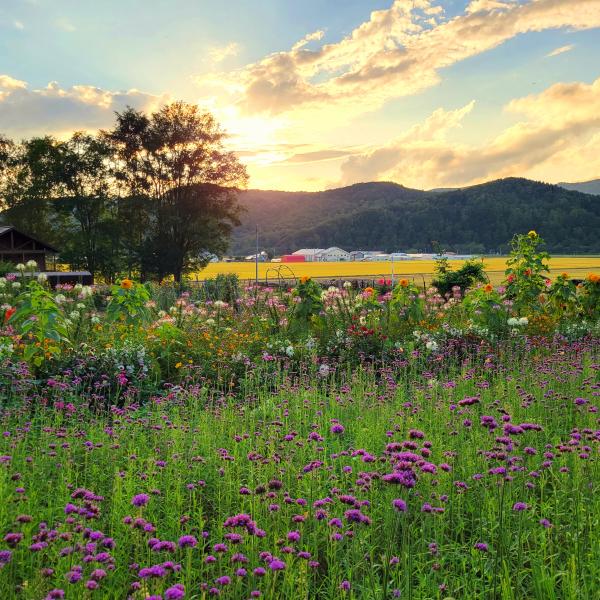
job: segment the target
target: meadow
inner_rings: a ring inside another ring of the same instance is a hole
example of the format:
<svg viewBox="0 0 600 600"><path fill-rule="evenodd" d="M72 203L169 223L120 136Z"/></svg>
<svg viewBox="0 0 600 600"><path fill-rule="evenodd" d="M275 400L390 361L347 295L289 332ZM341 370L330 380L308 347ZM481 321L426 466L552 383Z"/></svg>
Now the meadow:
<svg viewBox="0 0 600 600"><path fill-rule="evenodd" d="M393 267L390 261L315 262L309 263L259 263L259 280L275 281L280 278L287 279L298 279L305 274L313 278L329 278L333 279L356 278L374 279L395 276L396 280L405 277L420 282L424 280L428 283L434 274L435 260L413 260L411 261L395 261ZM600 256L573 256L571 257L553 257L549 264L549 275L556 275L567 270L574 277L584 278L588 272L600 269ZM254 262L217 262L208 264L206 268L188 276L192 280L202 280L220 275L235 275L242 280L254 280L256 271ZM484 261L485 269L494 285L502 282L506 265L507 257L485 257ZM458 267L464 264L464 260L453 260L452 264Z"/></svg>
<svg viewBox="0 0 600 600"><path fill-rule="evenodd" d="M475 270L460 274L438 268L438 288L422 287L406 278L362 288L351 282L325 288L306 275L289 288L241 287L234 277L189 287L122 280L111 286L63 286L51 291L43 277L33 277L34 265L19 265L20 276L0 278L0 597L39 600L87 598L173 600L184 598L349 599L586 600L597 597L600 578L600 490L598 398L600 394L600 275L590 271L580 282L565 272L552 276L538 235L516 235L501 286L490 283Z"/></svg>

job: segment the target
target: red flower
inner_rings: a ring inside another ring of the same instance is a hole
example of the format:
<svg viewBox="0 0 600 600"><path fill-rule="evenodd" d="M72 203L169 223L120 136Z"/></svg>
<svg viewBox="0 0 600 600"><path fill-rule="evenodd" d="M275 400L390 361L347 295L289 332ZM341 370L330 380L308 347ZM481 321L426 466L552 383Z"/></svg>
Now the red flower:
<svg viewBox="0 0 600 600"><path fill-rule="evenodd" d="M16 308L14 307L9 307L5 312L4 319L5 323L8 322L11 317L15 314L16 310Z"/></svg>

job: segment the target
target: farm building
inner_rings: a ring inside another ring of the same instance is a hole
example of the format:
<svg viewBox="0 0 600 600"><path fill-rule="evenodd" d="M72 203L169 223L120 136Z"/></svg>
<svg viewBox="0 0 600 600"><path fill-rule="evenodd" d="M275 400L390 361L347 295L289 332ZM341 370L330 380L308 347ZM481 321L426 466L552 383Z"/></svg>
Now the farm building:
<svg viewBox="0 0 600 600"><path fill-rule="evenodd" d="M292 253L292 256L304 257L304 260L299 259L298 262L315 262L319 260L319 256L323 251L323 249L315 248L311 249L301 249L296 251Z"/></svg>
<svg viewBox="0 0 600 600"><path fill-rule="evenodd" d="M342 249L335 247L331 247L326 249L300 249L289 255L282 257L282 262L337 262L350 260L350 254ZM289 257L303 257L303 259L300 258L288 260L283 259L289 259Z"/></svg>
<svg viewBox="0 0 600 600"><path fill-rule="evenodd" d="M25 263L32 260L36 262L39 271L46 271L47 267L47 259L48 255L54 256L59 252L55 248L19 231L12 226L0 226L0 261L17 264L20 263Z"/></svg>
<svg viewBox="0 0 600 600"><path fill-rule="evenodd" d="M349 253L349 260L354 261L359 261L367 259L370 257L379 255L384 253L380 250L370 251L372 250L356 250Z"/></svg>
<svg viewBox="0 0 600 600"><path fill-rule="evenodd" d="M34 238L18 230L13 226L8 225L0 227L0 261L15 264L25 264L30 261L35 261L37 268L34 272L28 271L25 276L37 277L41 273L45 274L50 285L54 287L58 284L72 284L79 283L90 286L93 282L93 275L87 271L48 271L48 256L56 257L58 250L49 245Z"/></svg>
<svg viewBox="0 0 600 600"><path fill-rule="evenodd" d="M286 255L281 256L281 262L284 263L301 263L306 262L306 259L304 255L300 254L290 254Z"/></svg>
<svg viewBox="0 0 600 600"><path fill-rule="evenodd" d="M324 262L335 262L346 261L350 260L350 254L344 250L338 247L331 247L324 250L318 255L318 260Z"/></svg>

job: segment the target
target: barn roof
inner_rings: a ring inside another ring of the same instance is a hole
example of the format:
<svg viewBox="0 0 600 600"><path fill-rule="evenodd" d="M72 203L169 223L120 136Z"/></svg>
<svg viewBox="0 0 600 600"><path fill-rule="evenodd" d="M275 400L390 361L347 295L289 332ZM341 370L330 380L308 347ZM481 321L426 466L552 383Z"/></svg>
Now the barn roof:
<svg viewBox="0 0 600 600"><path fill-rule="evenodd" d="M0 226L0 237L11 231L13 231L36 242L38 244L51 253L58 253L59 251L55 248L46 243L39 240L30 235L23 232L10 225Z"/></svg>

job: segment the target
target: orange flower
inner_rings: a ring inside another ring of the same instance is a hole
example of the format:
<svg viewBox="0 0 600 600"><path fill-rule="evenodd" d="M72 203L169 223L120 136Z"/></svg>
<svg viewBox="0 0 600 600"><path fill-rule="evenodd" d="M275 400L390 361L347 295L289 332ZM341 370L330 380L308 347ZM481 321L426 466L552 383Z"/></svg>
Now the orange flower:
<svg viewBox="0 0 600 600"><path fill-rule="evenodd" d="M399 281L400 286L403 287L408 287L409 283L408 279L406 279L404 278Z"/></svg>
<svg viewBox="0 0 600 600"><path fill-rule="evenodd" d="M366 294L373 295L375 292L374 288L370 287L366 287L364 290L365 295Z"/></svg>
<svg viewBox="0 0 600 600"><path fill-rule="evenodd" d="M131 289L133 286L133 281L129 279L123 279L120 284L121 288L126 289Z"/></svg>
<svg viewBox="0 0 600 600"><path fill-rule="evenodd" d="M490 293L492 292L494 288L493 288L492 284L489 283L484 286L484 290L486 293Z"/></svg>
<svg viewBox="0 0 600 600"><path fill-rule="evenodd" d="M303 275L300 279L301 283L303 283L303 284L310 280L310 276L306 275Z"/></svg>
<svg viewBox="0 0 600 600"><path fill-rule="evenodd" d="M567 272L563 272L562 274L561 272L561 276L563 279L567 279L569 278L569 274Z"/></svg>
<svg viewBox="0 0 600 600"><path fill-rule="evenodd" d="M592 283L599 283L600 281L600 275L593 273L591 273L587 276L587 280Z"/></svg>

